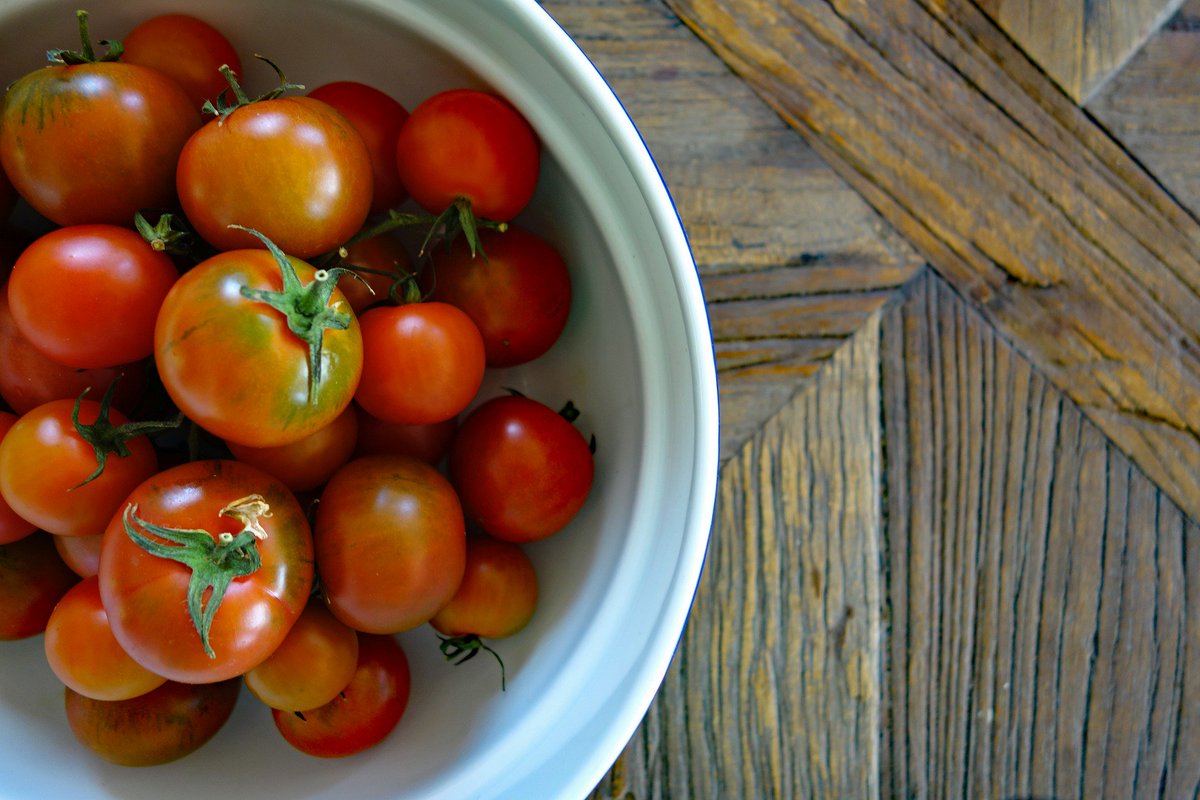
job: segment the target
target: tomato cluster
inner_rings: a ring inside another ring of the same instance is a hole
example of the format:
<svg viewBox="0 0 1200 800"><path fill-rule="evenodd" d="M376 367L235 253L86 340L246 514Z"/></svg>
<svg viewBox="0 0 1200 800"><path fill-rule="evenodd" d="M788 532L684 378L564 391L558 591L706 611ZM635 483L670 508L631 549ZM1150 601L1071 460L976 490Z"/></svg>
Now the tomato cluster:
<svg viewBox="0 0 1200 800"><path fill-rule="evenodd" d="M591 493L594 445L577 430L572 403L559 411L523 395L480 396L485 370L533 362L555 345L569 318L572 288L566 263L550 243L515 223L538 184L540 144L528 122L501 96L474 89L448 88L409 110L380 90L351 80L329 83L305 94L278 71L280 87L254 99L244 93L237 53L221 32L195 17L173 14L148 19L98 56L80 11L81 51L51 51L51 65L12 80L0 107L0 282L0 640L43 634L48 665L65 686L67 719L77 737L100 756L123 765L161 764L197 749L226 722L243 685L270 710L282 737L304 753L346 756L379 743L401 719L411 691L407 660L394 635L429 624L448 659L459 661L526 627L537 606L537 576L524 546L566 528Z"/></svg>

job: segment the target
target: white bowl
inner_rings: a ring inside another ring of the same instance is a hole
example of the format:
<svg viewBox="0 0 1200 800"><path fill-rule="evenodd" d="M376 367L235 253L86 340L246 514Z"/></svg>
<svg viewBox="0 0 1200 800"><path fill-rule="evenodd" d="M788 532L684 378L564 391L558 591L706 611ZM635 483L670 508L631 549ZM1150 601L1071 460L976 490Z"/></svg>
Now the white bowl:
<svg viewBox="0 0 1200 800"><path fill-rule="evenodd" d="M507 664L508 690L501 693L496 665L485 656L456 668L443 662L428 626L400 636L413 666L413 695L405 717L385 743L359 756L331 761L302 756L279 739L266 710L245 692L229 725L199 752L172 764L139 770L111 766L76 744L65 722L61 689L45 664L40 637L0 646L0 797L153 799L202 795L257 798L545 798L585 796L603 776L643 717L671 661L698 581L712 517L718 458L717 394L712 346L702 294L681 224L651 157L616 97L574 43L534 0L213 0L185 5L158 0L97 0L88 7L93 38L120 38L140 19L170 10L196 13L226 32L244 58L248 83L265 82L270 71L250 54L267 54L294 80L312 87L331 80L357 79L389 92L409 108L437 90L459 86L491 87L512 101L538 130L544 145L542 183L531 207L518 221L554 241L570 264L577 302L563 339L537 363L488 376L487 387L514 386L553 405L571 398L584 413L576 424L597 438L597 477L591 498L569 529L528 549L539 572L543 596L532 625L515 638L495 643ZM0 28L8 45L0 56L0 74L6 82L42 65L47 47L76 47L75 0L6 0L0 7Z"/></svg>

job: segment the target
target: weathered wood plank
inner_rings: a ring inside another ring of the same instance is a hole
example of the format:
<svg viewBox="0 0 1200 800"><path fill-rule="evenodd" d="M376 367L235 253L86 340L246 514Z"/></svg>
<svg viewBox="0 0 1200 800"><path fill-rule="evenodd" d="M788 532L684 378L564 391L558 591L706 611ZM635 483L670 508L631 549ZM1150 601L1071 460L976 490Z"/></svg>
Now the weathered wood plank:
<svg viewBox="0 0 1200 800"><path fill-rule="evenodd" d="M723 467L710 551L688 625L667 678L648 715L615 766L593 794L595 798L869 798L878 797L881 611L878 317L874 315L826 364L820 372Z"/></svg>
<svg viewBox="0 0 1200 800"><path fill-rule="evenodd" d="M546 0L541 4L571 34L608 80L644 136L676 202L691 243L710 307L720 380L723 460L732 456L848 336L859 328L893 289L906 281L924 264L912 248L893 232L866 203L658 0Z"/></svg>
<svg viewBox="0 0 1200 800"><path fill-rule="evenodd" d="M1194 518L1200 518L1200 224L1032 64L977 7L966 0L889 0L881 4L855 0L669 0L672 7L808 139L827 160L918 247L959 292L980 306L993 323Z"/></svg>
<svg viewBox="0 0 1200 800"><path fill-rule="evenodd" d="M980 6L1078 103L1086 102L1179 7L1181 0L1058 0L1052 3L1041 0L978 0Z"/></svg>
<svg viewBox="0 0 1200 800"><path fill-rule="evenodd" d="M886 600L890 613L887 654L887 734L882 755L882 794L897 797L1196 797L1200 784L1200 529L1103 437L1102 432L1011 349L940 278L919 281L904 304L885 313L881 335L886 487Z"/></svg>

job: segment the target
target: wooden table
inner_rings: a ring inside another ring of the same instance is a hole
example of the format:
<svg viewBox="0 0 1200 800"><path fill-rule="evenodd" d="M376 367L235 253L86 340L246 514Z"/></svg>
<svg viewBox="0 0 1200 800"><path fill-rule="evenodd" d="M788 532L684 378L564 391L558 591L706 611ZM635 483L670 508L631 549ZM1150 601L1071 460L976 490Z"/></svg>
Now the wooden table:
<svg viewBox="0 0 1200 800"><path fill-rule="evenodd" d="M658 0L545 0L544 5L592 58L626 105L662 169L692 243L710 312L720 375L723 466L709 556L685 635L656 702L595 796L616 798L915 797L1197 797L1200 785L1200 276L1200 0Z"/></svg>

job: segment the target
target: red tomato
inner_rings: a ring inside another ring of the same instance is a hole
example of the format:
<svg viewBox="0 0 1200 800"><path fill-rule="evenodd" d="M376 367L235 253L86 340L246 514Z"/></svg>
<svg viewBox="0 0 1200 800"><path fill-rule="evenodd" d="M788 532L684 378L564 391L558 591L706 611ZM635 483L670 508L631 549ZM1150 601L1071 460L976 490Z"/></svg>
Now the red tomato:
<svg viewBox="0 0 1200 800"><path fill-rule="evenodd" d="M527 542L546 538L560 530L575 516L590 492L594 466L589 444L570 422L548 407L524 396L503 396L489 400L472 411L462 423L449 453L449 472L467 514L485 531L505 541Z"/></svg>
<svg viewBox="0 0 1200 800"><path fill-rule="evenodd" d="M0 495L0 545L8 544L24 538L37 530L37 526L26 520L14 511ZM0 411L0 442L18 419L16 414Z"/></svg>
<svg viewBox="0 0 1200 800"><path fill-rule="evenodd" d="M215 99L229 85L218 69L226 64L237 74L241 74L241 62L233 46L222 33L207 22L186 14L164 14L146 20L135 26L123 40L124 50L122 61L147 67L167 75L181 85L191 97L198 110L206 100Z"/></svg>
<svg viewBox="0 0 1200 800"><path fill-rule="evenodd" d="M146 668L169 679L191 683L214 682L238 676L262 662L278 647L306 605L314 577L312 538L305 515L294 496L274 478L237 461L197 461L160 472L133 491L106 531L100 559L100 591L116 638L130 655ZM248 512L266 538L249 533L254 526L230 509L231 504L257 497L267 508L250 507ZM160 546L153 554L132 538L136 533ZM226 584L223 596L203 594L204 586ZM180 529L172 538L190 543L187 547L170 541L163 529ZM212 650L206 653L203 615L208 617L207 641ZM221 542L221 534L231 534L232 542ZM192 566L178 560L192 558Z"/></svg>
<svg viewBox="0 0 1200 800"><path fill-rule="evenodd" d="M363 359L362 378L354 398L368 413L383 420L411 425L441 422L457 415L472 401L481 386L485 367L484 345L477 327L464 312L446 303L425 302L373 308L362 315Z"/></svg>
<svg viewBox="0 0 1200 800"><path fill-rule="evenodd" d="M154 766L174 761L195 751L214 737L232 715L240 691L241 680L229 680L213 684L192 685L168 681L156 689L134 698L118 701L94 700L65 688L65 704L68 723L75 737L98 756L110 762L125 766Z"/></svg>
<svg viewBox="0 0 1200 800"><path fill-rule="evenodd" d="M388 300L390 290L396 281L409 275L412 271L411 263L406 250L398 237L390 234L383 234L355 243L347 248L346 266L354 271L357 276L345 275L339 279L339 287L345 295L356 313L361 313L371 306Z"/></svg>
<svg viewBox="0 0 1200 800"><path fill-rule="evenodd" d="M382 741L398 724L406 709L410 691L411 676L406 656L398 643L392 637L364 635L359 637L359 659L353 678L341 693L326 705L302 712L272 711L275 725L288 743L306 754L327 758L344 757L364 751Z"/></svg>
<svg viewBox="0 0 1200 800"><path fill-rule="evenodd" d="M397 142L397 167L404 186L415 201L429 212L439 214L461 198L468 200L475 215L499 221L511 220L528 204L536 187L539 172L540 146L535 133L519 112L505 100L493 94L469 89L456 89L433 95L415 108L401 129Z"/></svg>
<svg viewBox="0 0 1200 800"><path fill-rule="evenodd" d="M247 688L260 700L269 707L286 711L305 711L331 702L351 683L358 663L359 641L357 632L336 619L321 600L311 600L285 639L268 659L244 675Z"/></svg>
<svg viewBox="0 0 1200 800"><path fill-rule="evenodd" d="M155 251L137 232L114 225L73 225L49 232L32 243L16 261L7 288L10 310L18 329L42 354L70 367L86 369L112 367L151 356L155 321L162 302L179 275L169 255Z"/></svg>
<svg viewBox="0 0 1200 800"><path fill-rule="evenodd" d="M486 229L480 231L480 243L487 258L473 256L465 239L455 240L448 254L438 248L432 251L433 268L429 275L433 299L449 303L465 311L477 325L483 337L488 367L504 367L525 363L544 354L558 339L566 324L571 304L571 283L565 262L553 246L534 234L516 227L511 227L504 233Z"/></svg>
<svg viewBox="0 0 1200 800"><path fill-rule="evenodd" d="M59 225L107 223L132 227L135 213L143 209L169 208L175 206L175 166L185 142L202 124L197 105L176 82L157 71L133 64L98 61L68 65L59 63L33 71L9 85L0 114L0 161L12 184L37 212Z"/></svg>
<svg viewBox="0 0 1200 800"><path fill-rule="evenodd" d="M59 555L71 570L84 579L98 574L101 545L103 540L103 532L95 535L81 536L52 536L53 542Z"/></svg>
<svg viewBox="0 0 1200 800"><path fill-rule="evenodd" d="M22 639L42 633L57 602L80 578L63 563L54 548L51 536L44 532L36 532L13 543L0 545L0 641Z"/></svg>
<svg viewBox="0 0 1200 800"><path fill-rule="evenodd" d="M52 400L76 398L86 389L100 390L119 378L113 400L114 406L128 413L135 408L146 387L146 366L144 362L90 370L74 369L49 358L32 345L18 330L10 312L6 291L0 291L0 395L16 413L22 414Z"/></svg>
<svg viewBox="0 0 1200 800"><path fill-rule="evenodd" d="M155 338L156 365L168 394L186 415L219 438L254 447L274 447L303 439L329 424L347 408L358 384L362 360L362 341L358 323L341 292L335 288L322 308L345 316L346 328L324 330L319 355L320 374L314 388L309 346L290 329L287 317L274 307L242 295L242 289L281 291L285 283L273 254L258 250L239 250L216 255L184 274L164 301L158 317ZM303 261L287 259L301 282L316 286L314 269Z"/></svg>
<svg viewBox="0 0 1200 800"><path fill-rule="evenodd" d="M410 456L434 465L438 464L445 456L458 426L457 416L440 422L418 425L407 425L383 421L371 415L355 404L358 418L358 433L355 456L386 454Z"/></svg>
<svg viewBox="0 0 1200 800"><path fill-rule="evenodd" d="M308 96L325 102L344 115L362 137L369 153L373 172L374 188L371 213L382 213L403 203L407 196L396 169L396 144L400 129L409 116L407 110L397 101L376 88L355 81L339 81L326 84L310 91Z"/></svg>
<svg viewBox="0 0 1200 800"><path fill-rule="evenodd" d="M235 459L253 466L277 478L293 492L305 492L320 487L352 456L357 439L358 421L354 408L348 408L328 425L295 442L274 447L256 448L232 442L226 442Z"/></svg>
<svg viewBox="0 0 1200 800"><path fill-rule="evenodd" d="M241 105L225 118L211 120L188 141L178 160L176 183L183 210L198 234L220 251L262 247L262 243L245 231L230 228L231 223L258 230L289 255L308 259L339 247L359 231L369 211L372 195L371 163L365 144L349 122L327 104L305 97L283 97Z"/></svg>
<svg viewBox="0 0 1200 800"><path fill-rule="evenodd" d="M331 478L321 495L314 530L314 542L321 575L321 588L334 615L347 625L366 633L395 633L413 628L429 620L454 592L462 578L465 555L465 530L460 504L449 482L431 466L418 460L401 456L370 456L352 461Z"/></svg>
<svg viewBox="0 0 1200 800"><path fill-rule="evenodd" d="M89 481L99 466L94 446L82 437L72 420L73 400L58 400L45 404L20 417L0 443L0 495L19 515L50 533L68 536L96 535L103 531L130 491L157 470L157 457L149 440L143 435L126 440L127 456L111 452L107 457L103 472ZM83 399L79 404L79 422L89 426L98 419L102 403ZM130 422L120 411L110 410L109 419L114 427Z"/></svg>
<svg viewBox="0 0 1200 800"><path fill-rule="evenodd" d="M514 635L527 625L537 607L538 585L532 561L518 545L482 536L473 536L467 540L466 565L463 579L454 596L430 621L435 630L450 637L473 635L485 638L502 638Z"/></svg>
<svg viewBox="0 0 1200 800"><path fill-rule="evenodd" d="M44 645L48 662L53 672L64 684L80 694L96 700L124 700L144 694L163 684L165 679L142 667L127 654L114 637L100 597L98 578L90 577L79 582L66 593L54 608L46 627Z"/></svg>

